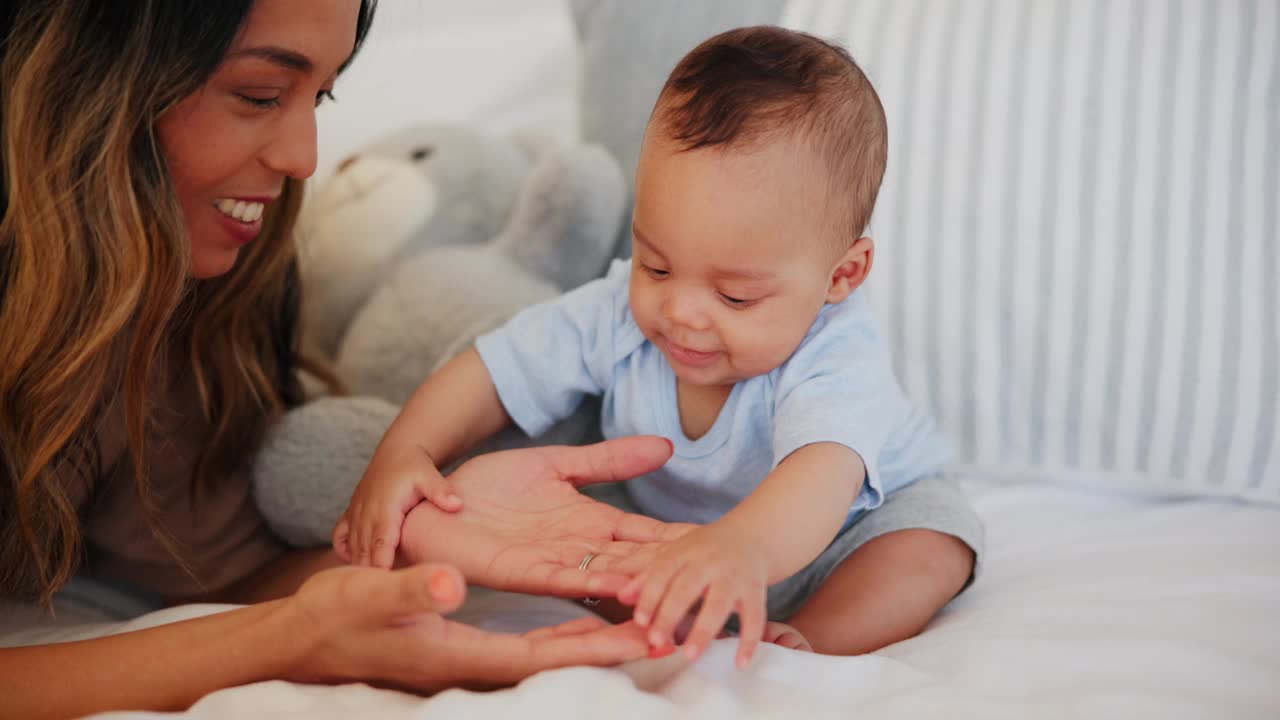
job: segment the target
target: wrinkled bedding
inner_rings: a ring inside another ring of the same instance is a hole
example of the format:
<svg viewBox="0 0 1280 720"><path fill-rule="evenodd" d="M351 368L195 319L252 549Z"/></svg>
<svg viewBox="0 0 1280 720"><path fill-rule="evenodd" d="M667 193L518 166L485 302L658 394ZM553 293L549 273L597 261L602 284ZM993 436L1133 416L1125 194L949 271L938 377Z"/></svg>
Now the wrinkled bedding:
<svg viewBox="0 0 1280 720"><path fill-rule="evenodd" d="M315 687L272 682L215 692L190 708L187 717L466 718L732 717L989 718L1059 717L1274 718L1280 715L1280 630L1275 611L1280 605L1280 514L1271 508L1202 500L1156 500L1103 495L1047 483L965 478L965 486L988 526L988 554L983 577L948 607L922 635L866 657L827 658L764 645L747 671L733 670L733 640L720 640L696 663L685 667L677 656L613 669L573 668L539 674L513 689L489 693L451 691L425 698L358 685ZM460 619L497 630L518 630L573 618L583 611L566 601L480 592L459 613ZM59 625L14 629L18 614L8 612L0 628L0 643L81 637L188 617L220 609L213 605L166 609L127 623L75 624L76 618L63 612Z"/></svg>

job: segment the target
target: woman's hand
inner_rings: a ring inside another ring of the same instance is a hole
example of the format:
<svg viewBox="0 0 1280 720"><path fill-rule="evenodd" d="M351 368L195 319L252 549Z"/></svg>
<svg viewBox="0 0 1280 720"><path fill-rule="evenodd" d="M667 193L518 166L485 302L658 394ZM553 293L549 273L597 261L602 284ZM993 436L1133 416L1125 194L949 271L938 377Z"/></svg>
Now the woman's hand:
<svg viewBox="0 0 1280 720"><path fill-rule="evenodd" d="M465 584L456 569L443 565L429 564L393 571L351 566L330 569L312 576L284 606L295 637L305 638L299 648L297 664L287 673L288 679L305 682L365 681L377 685L427 693L449 687L489 688L510 685L543 670L572 665L612 665L650 654L642 630L632 624L611 626L596 618L582 619L520 635L491 633L449 621L441 615L459 607L465 595Z"/></svg>
<svg viewBox="0 0 1280 720"><path fill-rule="evenodd" d="M649 543L675 540L694 526L663 523L643 516L628 514L581 494L576 488L591 483L623 480L658 468L670 457L671 444L663 438L639 435L581 447L542 447L491 453L471 459L448 477L463 500L464 510L449 514L425 503L417 506L406 518L400 546L402 558L412 563L435 561L456 565L470 582L498 589L569 597L585 595L613 596L631 576L611 570ZM597 555L586 570L579 567L590 552Z"/></svg>

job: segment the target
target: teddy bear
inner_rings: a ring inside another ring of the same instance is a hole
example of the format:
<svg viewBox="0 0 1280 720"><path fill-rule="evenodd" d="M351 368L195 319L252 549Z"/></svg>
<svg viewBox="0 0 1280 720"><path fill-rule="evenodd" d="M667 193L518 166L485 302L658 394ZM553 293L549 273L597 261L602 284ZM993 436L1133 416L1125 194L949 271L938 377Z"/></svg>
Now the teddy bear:
<svg viewBox="0 0 1280 720"><path fill-rule="evenodd" d="M287 413L270 431L254 461L255 498L268 523L285 541L300 547L325 544L383 433L416 387L440 365L523 308L547 300L602 274L624 215L625 182L614 159L597 146L559 146L530 132L502 138L455 126L435 125L408 129L386 137L340 163L336 172L307 199L300 222L300 264L304 286L304 338L330 357L352 394L317 398ZM507 429L467 455L534 444L581 444L599 439L598 402L588 401L572 416L538 438L528 438L516 428Z"/></svg>
<svg viewBox="0 0 1280 720"><path fill-rule="evenodd" d="M317 349L332 358L355 312L401 261L426 248L485 241L496 235L506 222L539 150L531 141L506 142L466 127L442 124L408 128L387 135L341 161L331 177L311 191L299 221L299 263L309 290L304 296L304 333Z"/></svg>

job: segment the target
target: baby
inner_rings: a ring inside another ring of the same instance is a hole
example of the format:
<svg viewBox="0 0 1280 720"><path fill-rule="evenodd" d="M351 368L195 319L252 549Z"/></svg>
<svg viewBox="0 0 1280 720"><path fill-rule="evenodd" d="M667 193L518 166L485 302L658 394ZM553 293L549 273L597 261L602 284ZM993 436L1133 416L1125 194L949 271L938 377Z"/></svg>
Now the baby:
<svg viewBox="0 0 1280 720"><path fill-rule="evenodd" d="M874 246L864 235L887 162L886 122L876 91L845 50L814 37L771 26L732 30L707 40L679 62L660 94L646 130L637 172L632 259L614 262L605 277L519 314L434 373L413 396L386 435L334 535L338 552L357 562L390 567L405 513L424 499L449 512L462 505L438 469L511 421L533 436L572 413L586 394L603 395L602 430L606 437L656 433L672 440L675 454L661 470L613 489L613 503L667 521L698 524L678 539L622 557L588 556L582 560L634 577L617 595L657 649L674 644L677 625L695 610L682 646L695 659L735 612L739 623L738 665L748 663L759 639L835 654L863 653L913 635L972 578L983 527L951 479L941 473L946 451L930 420L903 397L861 286L873 266Z"/></svg>

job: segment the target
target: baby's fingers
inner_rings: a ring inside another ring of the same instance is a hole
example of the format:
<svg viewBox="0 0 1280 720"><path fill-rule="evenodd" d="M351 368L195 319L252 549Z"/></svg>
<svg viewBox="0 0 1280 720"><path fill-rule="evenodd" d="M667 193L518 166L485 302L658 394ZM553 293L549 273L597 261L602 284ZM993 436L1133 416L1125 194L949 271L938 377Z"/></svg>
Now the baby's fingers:
<svg viewBox="0 0 1280 720"><path fill-rule="evenodd" d="M696 620L684 643L684 651L690 660L695 660L703 653L709 644L722 630L735 604L735 598L731 591L723 585L713 584L706 594Z"/></svg>
<svg viewBox="0 0 1280 720"><path fill-rule="evenodd" d="M648 637L651 647L663 647L673 642L673 636L676 626L689 612L694 603L702 596L708 585L708 574L705 569L692 566L687 566L675 576L667 589L655 614Z"/></svg>
<svg viewBox="0 0 1280 720"><path fill-rule="evenodd" d="M659 604L666 592L672 580L683 567L683 562L669 560L657 562L641 575L620 591L618 595L619 600L624 603L634 602L633 618L640 627L648 627L655 615Z"/></svg>
<svg viewBox="0 0 1280 720"><path fill-rule="evenodd" d="M447 479L438 473L434 473L434 477L421 478L416 484L421 496L433 505L447 512L456 512L462 508L462 500L455 490L452 483ZM410 507L404 508L405 512L413 508L411 504ZM412 504L416 504L416 498Z"/></svg>
<svg viewBox="0 0 1280 720"><path fill-rule="evenodd" d="M395 551L399 543L401 527L405 516L393 508L384 508L375 515L363 517L356 532L357 541L353 549L353 554L356 558L356 564L390 569L393 563Z"/></svg>
<svg viewBox="0 0 1280 720"><path fill-rule="evenodd" d="M350 533L350 522L345 514L339 521L335 527L332 537L332 541L333 547L337 555L345 562L351 563L351 554L349 541Z"/></svg>
<svg viewBox="0 0 1280 720"><path fill-rule="evenodd" d="M735 661L738 668L743 669L750 663L756 649L763 635L766 621L765 608L765 597L762 589L756 589L741 596L738 601L737 608L740 624L740 633L738 654Z"/></svg>

